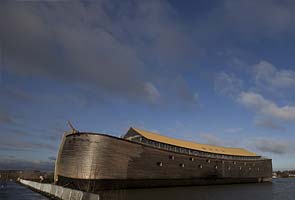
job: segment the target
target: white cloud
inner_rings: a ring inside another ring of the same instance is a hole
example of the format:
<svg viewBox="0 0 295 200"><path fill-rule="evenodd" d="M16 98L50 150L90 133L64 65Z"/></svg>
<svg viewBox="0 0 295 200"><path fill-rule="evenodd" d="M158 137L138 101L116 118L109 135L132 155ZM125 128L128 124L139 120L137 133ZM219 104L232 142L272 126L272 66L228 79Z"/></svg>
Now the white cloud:
<svg viewBox="0 0 295 200"><path fill-rule="evenodd" d="M171 80L171 85L173 89L172 93L180 100L188 103L189 104L197 104L200 98L198 93L196 92L194 93L190 87L188 83L182 76L179 76L175 79Z"/></svg>
<svg viewBox="0 0 295 200"><path fill-rule="evenodd" d="M197 92L193 94L193 101L198 102L199 100L199 94Z"/></svg>
<svg viewBox="0 0 295 200"><path fill-rule="evenodd" d="M178 76L170 78L171 77L165 78L167 77L160 77L155 81L157 85L157 87L161 92L161 102L165 102L173 105L178 104L182 107L178 108L190 109L193 107L198 106L200 102L200 95L191 86L186 79L182 76L178 75Z"/></svg>
<svg viewBox="0 0 295 200"><path fill-rule="evenodd" d="M291 142L283 140L272 139L268 138L257 138L253 140L252 146L256 149L262 152L266 152L270 153L281 154L289 153L293 150Z"/></svg>
<svg viewBox="0 0 295 200"><path fill-rule="evenodd" d="M259 94L252 92L242 92L239 96L237 100L240 103L248 107L253 109L260 114L265 116L282 120L287 120L294 121L295 119L295 106L286 105L286 106L279 107L278 105L271 101L266 99L262 96Z"/></svg>
<svg viewBox="0 0 295 200"><path fill-rule="evenodd" d="M286 88L286 89L291 88L295 86L295 70L277 69L272 63L265 61L261 60L258 64L254 65L254 80L257 86L260 87L271 90L281 89Z"/></svg>
<svg viewBox="0 0 295 200"><path fill-rule="evenodd" d="M292 20L293 22L295 17L293 12L294 6L294 1L284 1L284 3L279 1L263 0L252 2L254 1L247 1L225 0L224 3L224 7L225 19L227 19L231 28L244 34L248 36L254 34L261 36L266 36L271 37L277 36L288 31L294 31L292 24Z"/></svg>
<svg viewBox="0 0 295 200"><path fill-rule="evenodd" d="M144 91L146 95L148 100L151 102L155 103L158 102L159 98L160 98L160 94L157 88L150 82L146 82L144 85Z"/></svg>
<svg viewBox="0 0 295 200"><path fill-rule="evenodd" d="M166 1L153 1L137 2L129 1L116 3L102 0L90 2L86 4L77 1L65 4L59 2L52 4L42 3L36 4L28 2L7 2L0 6L0 27L7 27L0 32L1 44L5 58L5 71L18 76L25 76L50 79L70 83L74 82L79 85L93 86L101 93L115 94L124 98L145 97L146 82L153 80L154 74L152 68L160 65L170 67L176 61L181 61L191 52L190 47L191 43L187 31L183 28L173 7ZM145 66L149 59L155 60L152 66ZM155 89L151 95L158 95Z"/></svg>
<svg viewBox="0 0 295 200"><path fill-rule="evenodd" d="M251 138L250 143L243 141L243 142L239 144L237 143L242 142L240 141L236 141L231 138L229 140L225 140L218 137L210 133L203 133L198 135L201 138L202 142L212 145L223 146L236 147L237 145L238 144L238 146L244 146L253 150L254 151L256 151L264 153L285 154L290 153L295 153L295 149L292 144L295 142L293 141L283 140L261 137Z"/></svg>
<svg viewBox="0 0 295 200"><path fill-rule="evenodd" d="M240 93L243 87L243 81L235 76L234 74L229 74L224 72L220 72L216 77L214 81L214 89L218 94L226 96L235 97Z"/></svg>
<svg viewBox="0 0 295 200"><path fill-rule="evenodd" d="M208 133L203 133L199 134L199 135L202 140L204 140L205 143L212 145L222 146L224 145L224 141L216 136L212 134Z"/></svg>
<svg viewBox="0 0 295 200"><path fill-rule="evenodd" d="M256 119L255 121L255 125L259 127L265 128L267 129L279 131L285 131L286 129L282 126L276 123L272 120L268 119Z"/></svg>
<svg viewBox="0 0 295 200"><path fill-rule="evenodd" d="M1 124L12 125L19 125L20 123L19 117L20 119L20 117L14 115L8 112L7 111L0 108L0 126Z"/></svg>
<svg viewBox="0 0 295 200"><path fill-rule="evenodd" d="M229 129L225 129L224 132L229 133L235 133L243 131L242 130L242 128L227 128Z"/></svg>

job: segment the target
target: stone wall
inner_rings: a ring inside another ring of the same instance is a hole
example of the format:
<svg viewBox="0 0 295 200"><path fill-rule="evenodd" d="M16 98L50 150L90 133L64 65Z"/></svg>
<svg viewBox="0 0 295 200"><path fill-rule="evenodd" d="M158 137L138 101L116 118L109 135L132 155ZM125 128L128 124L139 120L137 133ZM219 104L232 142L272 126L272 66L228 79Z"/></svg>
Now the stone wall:
<svg viewBox="0 0 295 200"><path fill-rule="evenodd" d="M99 200L100 198L98 194L94 194L68 188L51 184L45 184L27 180L21 179L20 178L20 183L31 188L32 189L37 191L41 193L43 193L47 196L53 197L58 199L67 200Z"/></svg>

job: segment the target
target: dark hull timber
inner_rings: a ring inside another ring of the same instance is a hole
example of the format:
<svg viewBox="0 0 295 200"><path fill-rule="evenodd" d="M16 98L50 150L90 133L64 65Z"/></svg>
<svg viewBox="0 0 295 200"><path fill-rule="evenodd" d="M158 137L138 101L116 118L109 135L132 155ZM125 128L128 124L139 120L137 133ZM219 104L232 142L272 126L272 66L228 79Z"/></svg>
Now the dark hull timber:
<svg viewBox="0 0 295 200"><path fill-rule="evenodd" d="M260 158L258 159L225 159L210 157L204 157L179 153L157 148L123 139L101 134L85 133L77 133L64 136L58 155L55 172L55 180L58 185L64 185L86 191L93 192L105 189L113 189L132 188L198 185L221 184L266 182L271 181L272 169L272 164L271 159Z"/></svg>

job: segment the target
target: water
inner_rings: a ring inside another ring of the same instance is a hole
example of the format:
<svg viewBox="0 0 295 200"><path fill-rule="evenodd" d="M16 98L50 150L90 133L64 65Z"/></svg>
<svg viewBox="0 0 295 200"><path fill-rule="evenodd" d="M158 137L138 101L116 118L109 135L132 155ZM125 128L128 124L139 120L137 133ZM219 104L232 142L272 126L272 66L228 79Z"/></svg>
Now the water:
<svg viewBox="0 0 295 200"><path fill-rule="evenodd" d="M124 190L112 191L103 193L104 200L161 200L165 199L170 200L220 200L261 200L265 199L270 200L295 200L295 179L289 179L274 179L272 185L271 183L259 184L243 184L227 185L207 186L185 187L164 188L146 189ZM49 199L25 187L15 183L9 182L6 188L0 188L0 200L47 200Z"/></svg>
<svg viewBox="0 0 295 200"><path fill-rule="evenodd" d="M146 189L142 189L119 191L115 191L103 194L106 198L103 199L122 200L164 200L162 199L171 200L235 200L239 199L240 200L295 200L295 179L289 179L274 179L272 183L254 184L243 184L227 185L205 186L183 187L166 188Z"/></svg>
<svg viewBox="0 0 295 200"><path fill-rule="evenodd" d="M7 182L6 186L1 188L2 184L1 182L0 189L0 200L47 200L49 199L45 197L38 193L34 192L26 187L23 186L19 184L12 182Z"/></svg>

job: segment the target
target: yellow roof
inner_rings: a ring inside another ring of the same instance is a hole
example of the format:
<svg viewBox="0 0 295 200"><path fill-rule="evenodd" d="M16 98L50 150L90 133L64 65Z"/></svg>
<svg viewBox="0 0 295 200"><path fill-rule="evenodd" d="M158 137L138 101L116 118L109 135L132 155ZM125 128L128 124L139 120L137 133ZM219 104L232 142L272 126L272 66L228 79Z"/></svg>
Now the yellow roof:
<svg viewBox="0 0 295 200"><path fill-rule="evenodd" d="M177 146L201 151L214 153L227 155L244 156L257 156L257 154L241 148L234 148L215 146L213 145L201 144L183 140L171 138L147 131L131 127L131 128L139 134L148 139L151 140L159 142Z"/></svg>

